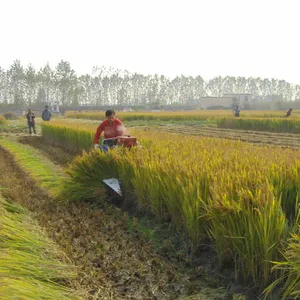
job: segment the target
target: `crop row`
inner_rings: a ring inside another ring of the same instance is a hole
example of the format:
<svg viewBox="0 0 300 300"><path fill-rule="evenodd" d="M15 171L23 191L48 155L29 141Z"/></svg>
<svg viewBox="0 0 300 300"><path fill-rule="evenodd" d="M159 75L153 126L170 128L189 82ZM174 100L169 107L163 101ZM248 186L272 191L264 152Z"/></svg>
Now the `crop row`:
<svg viewBox="0 0 300 300"><path fill-rule="evenodd" d="M195 110L191 111L179 111L169 112L165 111L157 112L117 112L117 117L125 121L140 120L155 120L168 121L172 120L177 121L198 120L202 120L232 117L233 115L231 110ZM285 111L241 111L241 117L254 118L284 118L285 114ZM66 113L67 118L87 119L94 120L103 120L105 113L104 111L95 112L85 111L78 112L72 111ZM299 118L299 112L294 110L292 118Z"/></svg>
<svg viewBox="0 0 300 300"><path fill-rule="evenodd" d="M260 131L279 132L300 133L300 119L276 118L220 118L216 120L217 125L219 128L236 129L249 130Z"/></svg>

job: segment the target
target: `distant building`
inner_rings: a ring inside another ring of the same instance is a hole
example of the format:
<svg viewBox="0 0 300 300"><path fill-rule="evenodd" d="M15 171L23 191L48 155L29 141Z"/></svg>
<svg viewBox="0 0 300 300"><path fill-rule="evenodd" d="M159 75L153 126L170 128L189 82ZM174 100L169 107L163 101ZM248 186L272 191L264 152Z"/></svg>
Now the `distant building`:
<svg viewBox="0 0 300 300"><path fill-rule="evenodd" d="M190 99L186 101L186 105L196 105L200 104L200 100L198 99Z"/></svg>
<svg viewBox="0 0 300 300"><path fill-rule="evenodd" d="M252 104L253 96L253 94L243 93L224 93L223 96L226 97L231 97L233 101L234 104L241 105L239 106L243 109L250 108Z"/></svg>
<svg viewBox="0 0 300 300"><path fill-rule="evenodd" d="M222 108L233 108L234 104L233 99L234 98L225 96L223 97L201 97L199 101L199 104L200 108L204 109L217 108L217 107Z"/></svg>

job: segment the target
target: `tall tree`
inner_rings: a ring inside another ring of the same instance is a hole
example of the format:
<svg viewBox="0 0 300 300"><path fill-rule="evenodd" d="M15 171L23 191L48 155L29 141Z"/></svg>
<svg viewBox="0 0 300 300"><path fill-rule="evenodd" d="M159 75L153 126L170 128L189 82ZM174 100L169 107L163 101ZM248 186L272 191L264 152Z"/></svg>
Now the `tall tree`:
<svg viewBox="0 0 300 300"><path fill-rule="evenodd" d="M210 96L219 97L223 95L223 78L220 76L216 77L215 77L209 80L207 84L208 95Z"/></svg>
<svg viewBox="0 0 300 300"><path fill-rule="evenodd" d="M75 78L76 80L75 72L71 67L70 63L66 61L61 60L56 67L55 78L56 85L59 95L58 101L64 106L69 105L71 101L70 97L72 92L73 92L73 86L76 82Z"/></svg>
<svg viewBox="0 0 300 300"><path fill-rule="evenodd" d="M24 69L21 64L19 60L15 60L8 71L9 81L10 93L11 97L10 102L14 103L16 107L20 107L25 105L24 96L25 78Z"/></svg>
<svg viewBox="0 0 300 300"><path fill-rule="evenodd" d="M37 102L40 103L45 103L49 104L53 101L55 100L56 89L55 86L55 77L54 72L49 65L50 64L46 64L43 68L40 69L37 75L38 87L38 93Z"/></svg>
<svg viewBox="0 0 300 300"><path fill-rule="evenodd" d="M2 68L0 66L0 103L2 103L7 104L8 102L9 87L8 84L9 83L8 78L7 72Z"/></svg>
<svg viewBox="0 0 300 300"><path fill-rule="evenodd" d="M79 77L78 81L78 85L81 87L82 91L82 95L80 103L84 105L92 104L92 78L90 75L86 74Z"/></svg>
<svg viewBox="0 0 300 300"><path fill-rule="evenodd" d="M25 73L25 99L26 103L30 108L32 104L32 103L37 101L37 79L36 72L32 65L30 65L26 68Z"/></svg>

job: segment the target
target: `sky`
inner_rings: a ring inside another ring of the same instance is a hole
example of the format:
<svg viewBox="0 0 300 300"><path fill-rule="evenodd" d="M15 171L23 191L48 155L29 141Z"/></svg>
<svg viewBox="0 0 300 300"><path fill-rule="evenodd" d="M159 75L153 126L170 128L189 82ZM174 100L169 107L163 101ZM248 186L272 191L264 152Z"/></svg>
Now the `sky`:
<svg viewBox="0 0 300 300"><path fill-rule="evenodd" d="M16 58L25 66L31 63L37 69L48 63L53 69L61 59L68 60L78 75L92 73L93 66L109 66L134 73L165 75L170 78L181 75L192 76L200 75L206 80L215 76L247 76L282 79L300 85L300 0L157 0L0 0L0 66L7 70Z"/></svg>

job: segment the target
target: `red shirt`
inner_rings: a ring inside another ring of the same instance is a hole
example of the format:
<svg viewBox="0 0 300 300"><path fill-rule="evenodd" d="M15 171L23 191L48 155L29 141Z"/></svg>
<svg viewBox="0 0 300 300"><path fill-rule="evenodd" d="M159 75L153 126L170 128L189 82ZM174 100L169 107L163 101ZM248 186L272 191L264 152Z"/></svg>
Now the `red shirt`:
<svg viewBox="0 0 300 300"><path fill-rule="evenodd" d="M103 121L98 127L94 138L94 144L98 144L99 142L100 137L103 131L104 133L104 138L112 138L123 135L124 133L124 126L122 122L122 121L117 118L116 117L112 123L110 123L109 120L107 120Z"/></svg>

